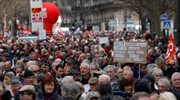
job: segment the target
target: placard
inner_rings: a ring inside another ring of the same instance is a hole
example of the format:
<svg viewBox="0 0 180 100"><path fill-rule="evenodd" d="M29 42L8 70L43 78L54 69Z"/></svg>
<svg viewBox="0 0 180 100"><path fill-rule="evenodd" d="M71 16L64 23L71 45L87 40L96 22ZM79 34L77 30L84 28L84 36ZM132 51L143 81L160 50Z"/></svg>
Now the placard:
<svg viewBox="0 0 180 100"><path fill-rule="evenodd" d="M109 41L108 37L99 37L99 42L100 44L104 44L109 43Z"/></svg>
<svg viewBox="0 0 180 100"><path fill-rule="evenodd" d="M147 42L131 42L121 41L117 41L119 42L114 42L114 48L113 46L114 53L113 57L114 62L127 63L147 63L147 58L146 60L147 52Z"/></svg>
<svg viewBox="0 0 180 100"><path fill-rule="evenodd" d="M44 13L42 6L42 0L30 0L30 5L31 17L32 31L38 32L39 30L42 31L43 29L43 11Z"/></svg>

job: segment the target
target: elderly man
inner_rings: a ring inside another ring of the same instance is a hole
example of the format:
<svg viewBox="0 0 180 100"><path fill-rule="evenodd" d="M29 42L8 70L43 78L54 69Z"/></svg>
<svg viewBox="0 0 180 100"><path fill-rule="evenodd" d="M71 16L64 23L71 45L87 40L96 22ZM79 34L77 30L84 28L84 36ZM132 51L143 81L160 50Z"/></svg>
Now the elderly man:
<svg viewBox="0 0 180 100"><path fill-rule="evenodd" d="M38 65L31 65L28 69L33 72L35 76L39 74L40 74L40 70Z"/></svg>
<svg viewBox="0 0 180 100"><path fill-rule="evenodd" d="M35 100L35 93L36 95L35 87L32 85L27 85L23 86L22 88L20 88L19 92L20 96L19 94L19 100Z"/></svg>
<svg viewBox="0 0 180 100"><path fill-rule="evenodd" d="M110 80L110 76L105 74L103 74L99 76L99 83L107 83L110 82L108 83L112 82Z"/></svg>
<svg viewBox="0 0 180 100"><path fill-rule="evenodd" d="M166 65L164 58L160 56L161 57L158 57L155 61L155 63L157 66L158 67L162 70L164 75L166 75L167 66Z"/></svg>
<svg viewBox="0 0 180 100"><path fill-rule="evenodd" d="M99 69L95 62L92 62L90 65L90 72L92 77L94 74L94 72L99 71Z"/></svg>
<svg viewBox="0 0 180 100"><path fill-rule="evenodd" d="M119 78L114 74L116 74L117 68L113 65L109 65L103 69L105 70L104 71L110 76L111 82L112 90L118 90L119 88Z"/></svg>
<svg viewBox="0 0 180 100"><path fill-rule="evenodd" d="M97 91L98 79L97 77L93 77L91 78L90 78L88 82L90 86L90 90L88 91Z"/></svg>
<svg viewBox="0 0 180 100"><path fill-rule="evenodd" d="M78 83L73 80L73 79L66 76L66 77L63 78L62 82L61 91L62 99L65 100L78 100L78 98L80 94L80 87Z"/></svg>
<svg viewBox="0 0 180 100"><path fill-rule="evenodd" d="M179 68L177 60L173 59L171 60L170 61L167 68L166 74L170 79L172 75L174 72L180 72L180 66Z"/></svg>
<svg viewBox="0 0 180 100"><path fill-rule="evenodd" d="M164 77L164 78L159 79L158 82L158 92L161 93L167 91L169 91L171 87L170 79L169 81L168 79Z"/></svg>
<svg viewBox="0 0 180 100"><path fill-rule="evenodd" d="M123 76L123 69L120 67L118 67L117 72L116 71L117 76L121 79Z"/></svg>
<svg viewBox="0 0 180 100"><path fill-rule="evenodd" d="M90 75L90 68L88 63L81 63L80 67L80 71L81 77L82 78L80 82L84 85L87 84L88 84L88 80L89 80L91 76Z"/></svg>
<svg viewBox="0 0 180 100"><path fill-rule="evenodd" d="M35 83L34 73L33 72L29 70L25 70L23 75L24 77L24 81L23 85L34 85Z"/></svg>
<svg viewBox="0 0 180 100"><path fill-rule="evenodd" d="M129 81L133 83L134 83L135 79L133 76L133 72L130 70L124 70L123 73L123 77Z"/></svg>
<svg viewBox="0 0 180 100"><path fill-rule="evenodd" d="M173 92L176 97L176 98L180 98L180 73L178 72L176 72L172 75L171 80L172 83L171 92Z"/></svg>

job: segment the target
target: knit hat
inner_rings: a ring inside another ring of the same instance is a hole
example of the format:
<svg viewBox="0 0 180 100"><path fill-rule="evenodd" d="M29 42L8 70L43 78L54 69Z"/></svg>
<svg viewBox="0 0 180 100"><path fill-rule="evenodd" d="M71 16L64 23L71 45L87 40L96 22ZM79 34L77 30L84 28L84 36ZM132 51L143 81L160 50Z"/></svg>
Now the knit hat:
<svg viewBox="0 0 180 100"><path fill-rule="evenodd" d="M33 72L29 70L25 70L24 75L23 74L24 78L26 78L30 76L34 76L34 73Z"/></svg>

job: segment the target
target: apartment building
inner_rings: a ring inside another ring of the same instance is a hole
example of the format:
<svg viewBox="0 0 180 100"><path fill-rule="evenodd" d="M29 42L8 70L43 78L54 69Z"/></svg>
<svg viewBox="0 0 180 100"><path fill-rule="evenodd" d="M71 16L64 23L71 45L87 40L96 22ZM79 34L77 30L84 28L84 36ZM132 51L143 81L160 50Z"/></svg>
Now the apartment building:
<svg viewBox="0 0 180 100"><path fill-rule="evenodd" d="M116 31L121 31L125 29L128 30L138 30L140 25L139 15L134 11L125 5L129 4L128 3L128 0L61 0L59 4L61 13L62 21L62 26L67 26L71 27L74 22L76 21L77 23L76 27L80 27L84 29L91 28L97 31L103 31L107 30Z"/></svg>

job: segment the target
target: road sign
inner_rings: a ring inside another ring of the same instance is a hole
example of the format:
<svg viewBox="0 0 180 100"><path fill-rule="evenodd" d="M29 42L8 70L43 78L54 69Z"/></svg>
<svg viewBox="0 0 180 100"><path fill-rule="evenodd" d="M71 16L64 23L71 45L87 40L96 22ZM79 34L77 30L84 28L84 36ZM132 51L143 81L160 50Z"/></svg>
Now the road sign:
<svg viewBox="0 0 180 100"><path fill-rule="evenodd" d="M171 27L171 22L169 21L163 21L163 29L170 29Z"/></svg>
<svg viewBox="0 0 180 100"><path fill-rule="evenodd" d="M160 17L161 22L162 21L166 21L167 19L167 15L166 14L162 14Z"/></svg>

